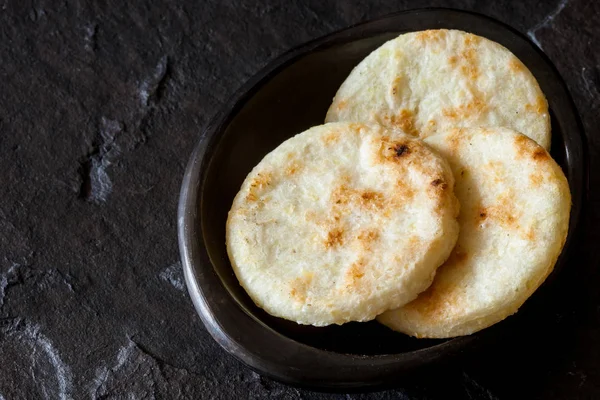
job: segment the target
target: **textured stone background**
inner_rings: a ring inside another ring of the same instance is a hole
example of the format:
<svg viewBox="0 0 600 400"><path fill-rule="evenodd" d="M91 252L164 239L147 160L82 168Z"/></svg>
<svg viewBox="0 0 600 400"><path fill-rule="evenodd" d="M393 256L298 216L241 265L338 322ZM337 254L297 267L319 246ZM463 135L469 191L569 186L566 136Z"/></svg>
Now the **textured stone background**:
<svg viewBox="0 0 600 400"><path fill-rule="evenodd" d="M600 120L600 2L580 0L538 2L414 1L262 1L119 1L0 0L0 399L177 398L386 399L600 398L600 329L599 252L600 194L599 190ZM398 10L433 5L472 9L505 21L534 39L556 64L572 92L587 131L591 165L591 187L586 230L581 245L534 326L523 331L519 338L501 342L467 359L402 383L399 389L370 394L328 395L287 387L251 372L221 350L205 331L185 291L176 241L176 204L184 166L204 124L235 89L277 55L295 45L351 24Z"/></svg>

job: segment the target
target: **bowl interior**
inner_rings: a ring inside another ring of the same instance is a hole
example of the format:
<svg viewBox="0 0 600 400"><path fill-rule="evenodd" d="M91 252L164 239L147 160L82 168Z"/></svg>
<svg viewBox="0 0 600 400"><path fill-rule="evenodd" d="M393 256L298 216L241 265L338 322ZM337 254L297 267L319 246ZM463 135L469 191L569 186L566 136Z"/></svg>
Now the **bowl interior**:
<svg viewBox="0 0 600 400"><path fill-rule="evenodd" d="M340 40L299 56L279 67L246 94L246 101L241 101L225 119L220 131L212 137L204 159L204 183L199 204L199 212L205 247L215 270L226 289L242 309L252 317L282 334L299 342L322 349L343 353L366 355L401 353L431 347L445 340L418 340L392 331L376 322L356 323L320 328L298 325L292 322L272 317L255 305L238 283L228 259L225 244L225 222L234 197L248 173L266 154L290 137L314 125L322 124L327 110L336 91L355 65L373 50L403 31L395 30L370 35L364 39ZM552 111L553 134L552 155L563 168L570 180L574 172L569 167L565 139L561 124ZM552 88L546 80L553 78L542 73L536 74L536 64L516 49L511 48L532 71L547 94L551 109L557 104L553 104ZM490 39L502 42L499 37L489 37Z"/></svg>

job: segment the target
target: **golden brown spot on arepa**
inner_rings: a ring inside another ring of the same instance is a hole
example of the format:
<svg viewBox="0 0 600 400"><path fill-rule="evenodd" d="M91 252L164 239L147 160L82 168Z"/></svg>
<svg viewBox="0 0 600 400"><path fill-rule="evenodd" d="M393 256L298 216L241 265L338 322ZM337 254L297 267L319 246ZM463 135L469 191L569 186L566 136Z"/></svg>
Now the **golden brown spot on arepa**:
<svg viewBox="0 0 600 400"><path fill-rule="evenodd" d="M477 217L477 223L481 223L485 220L490 220L508 229L517 230L519 229L519 223L520 213L516 210L512 200L514 196L510 193L504 193L498 197L497 201L494 204L487 207L481 207L478 212Z"/></svg>
<svg viewBox="0 0 600 400"><path fill-rule="evenodd" d="M350 123L348 126L348 128L356 132L360 132L361 130L365 129L365 125L364 124L353 122L355 123Z"/></svg>
<svg viewBox="0 0 600 400"><path fill-rule="evenodd" d="M511 58L508 64L509 69L514 72L516 73L525 71L526 69L523 63L519 60L515 58Z"/></svg>
<svg viewBox="0 0 600 400"><path fill-rule="evenodd" d="M306 297L299 293L298 289L294 288L293 287L290 291L290 295L294 298L299 301L304 301Z"/></svg>
<svg viewBox="0 0 600 400"><path fill-rule="evenodd" d="M347 275L353 280L362 278L365 274L364 270L365 264L363 260L360 260L355 263L351 265L351 266L347 272Z"/></svg>
<svg viewBox="0 0 600 400"><path fill-rule="evenodd" d="M425 291L419 294L418 298L404 307L408 310L412 309L418 312L424 318L431 320L442 319L445 308L445 303L447 300L451 300L451 292L446 293L444 290L437 288L435 282Z"/></svg>
<svg viewBox="0 0 600 400"><path fill-rule="evenodd" d="M363 284L362 279L365 275L365 269L366 265L365 261L361 258L350 266L344 275L344 285L338 289L342 292L346 292L356 290L364 290L365 288Z"/></svg>
<svg viewBox="0 0 600 400"><path fill-rule="evenodd" d="M542 174L536 173L531 173L529 177L530 181L533 186L538 186L542 184L544 180L544 176Z"/></svg>
<svg viewBox="0 0 600 400"><path fill-rule="evenodd" d="M346 100L342 100L338 102L336 108L341 111L342 110L347 107L347 102Z"/></svg>
<svg viewBox="0 0 600 400"><path fill-rule="evenodd" d="M357 238L360 243L362 244L365 249L370 249L370 248L372 244L373 243L378 240L379 236L379 231L372 229L368 229L370 230L364 230L360 232Z"/></svg>
<svg viewBox="0 0 600 400"><path fill-rule="evenodd" d="M533 103L529 103L525 105L525 109L528 111L533 111L539 114L541 114L547 112L547 105L546 101L543 96L537 96L535 102Z"/></svg>
<svg viewBox="0 0 600 400"><path fill-rule="evenodd" d="M382 208L384 204L384 196L380 193L372 191L365 191L357 195L360 197L360 204L363 206L369 207Z"/></svg>
<svg viewBox="0 0 600 400"><path fill-rule="evenodd" d="M340 246L343 244L343 240L344 230L341 228L334 228L328 232L327 237L325 241L325 246L326 248L330 248L338 246Z"/></svg>
<svg viewBox="0 0 600 400"><path fill-rule="evenodd" d="M332 131L323 137L323 140L326 145L334 144L337 143L340 137L340 133L336 131Z"/></svg>
<svg viewBox="0 0 600 400"><path fill-rule="evenodd" d="M287 176L291 176L297 173L300 169L300 165L298 162L294 161L293 161L286 167L285 172L285 173Z"/></svg>
<svg viewBox="0 0 600 400"><path fill-rule="evenodd" d="M462 64L460 68L462 74L470 79L476 79L480 73L477 62L475 49L470 48L461 53L461 62Z"/></svg>
<svg viewBox="0 0 600 400"><path fill-rule="evenodd" d="M539 148L535 150L532 155L533 160L538 161L546 160L550 158L548 154L544 149L540 148Z"/></svg>
<svg viewBox="0 0 600 400"><path fill-rule="evenodd" d="M340 205L341 204L347 204L350 199L350 189L344 184L342 184L332 192L331 199L332 203Z"/></svg>
<svg viewBox="0 0 600 400"><path fill-rule="evenodd" d="M445 117L453 119L463 119L478 115L485 111L487 109L487 105L479 99L476 98L471 101L465 104L460 105L456 107L450 108L446 108L442 109L442 113Z"/></svg>
<svg viewBox="0 0 600 400"><path fill-rule="evenodd" d="M519 135L515 137L514 143L516 150L517 158L524 158L528 154L535 150L535 147L533 141L527 137L523 135Z"/></svg>
<svg viewBox="0 0 600 400"><path fill-rule="evenodd" d="M482 38L479 36L473 34L467 33L464 38L464 44L467 46L472 46L481 42Z"/></svg>
<svg viewBox="0 0 600 400"><path fill-rule="evenodd" d="M459 128L454 128L450 130L445 139L448 145L449 150L453 153L456 153L458 150L462 141L462 130Z"/></svg>
<svg viewBox="0 0 600 400"><path fill-rule="evenodd" d="M438 41L442 40L446 38L447 32L444 30L426 30L424 31L418 32L415 36L417 40L425 42L428 41Z"/></svg>
<svg viewBox="0 0 600 400"><path fill-rule="evenodd" d="M506 178L506 170L504 166L501 162L492 160L483 167L489 171L489 175L493 177L495 183L502 183Z"/></svg>
<svg viewBox="0 0 600 400"><path fill-rule="evenodd" d="M525 235L525 238L530 241L534 241L536 237L535 233L535 229L533 227L529 227Z"/></svg>
<svg viewBox="0 0 600 400"><path fill-rule="evenodd" d="M250 183L249 191L246 197L248 201L256 201L262 190L271 184L272 180L272 175L267 172L263 173L259 173Z"/></svg>
<svg viewBox="0 0 600 400"><path fill-rule="evenodd" d="M385 115L383 118L385 123L399 128L406 133L418 137L419 133L415 125L415 117L413 112L407 109L401 109L397 115Z"/></svg>
<svg viewBox="0 0 600 400"><path fill-rule="evenodd" d="M305 213L305 220L311 222L318 222L318 220L317 213L311 210L310 210Z"/></svg>
<svg viewBox="0 0 600 400"><path fill-rule="evenodd" d="M537 162L543 162L550 159L550 155L533 140L523 135L518 135L514 141L517 158L529 158Z"/></svg>
<svg viewBox="0 0 600 400"><path fill-rule="evenodd" d="M295 300L299 302L305 302L308 289L313 277L313 273L303 273L302 275L292 280L290 284L290 296Z"/></svg>
<svg viewBox="0 0 600 400"><path fill-rule="evenodd" d="M396 187L394 191L395 199L397 199L397 203L401 203L407 201L408 201L414 197L415 193L415 191L408 185L404 182L399 180L396 184Z"/></svg>
<svg viewBox="0 0 600 400"><path fill-rule="evenodd" d="M400 110L399 119L397 124L404 132L417 137L419 133L415 125L415 119L414 114L412 111L405 109Z"/></svg>
<svg viewBox="0 0 600 400"><path fill-rule="evenodd" d="M348 205L350 202L365 207L383 208L385 199L381 193L370 190L361 190L353 189L344 184L341 185L332 192L331 199L333 206Z"/></svg>

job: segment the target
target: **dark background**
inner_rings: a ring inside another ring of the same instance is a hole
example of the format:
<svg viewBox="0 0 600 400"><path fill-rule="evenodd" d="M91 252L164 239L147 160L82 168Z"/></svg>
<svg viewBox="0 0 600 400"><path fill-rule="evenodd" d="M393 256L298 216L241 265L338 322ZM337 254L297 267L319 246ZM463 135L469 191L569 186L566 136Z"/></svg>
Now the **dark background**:
<svg viewBox="0 0 600 400"><path fill-rule="evenodd" d="M163 398L408 399L600 398L600 245L600 176L597 172L600 147L600 2L577 0L539 2L409 1L334 2L330 1L135 1L0 1L0 399L159 399ZM207 334L185 290L177 246L176 210L183 169L205 123L241 84L277 55L310 39L386 13L426 6L441 6L472 10L497 18L533 38L551 58L569 86L584 123L590 157L590 192L578 242L570 261L542 301L538 301L536 318L513 336L499 339L476 353L399 382L399 389L374 393L328 395L289 387L259 376L225 353Z"/></svg>

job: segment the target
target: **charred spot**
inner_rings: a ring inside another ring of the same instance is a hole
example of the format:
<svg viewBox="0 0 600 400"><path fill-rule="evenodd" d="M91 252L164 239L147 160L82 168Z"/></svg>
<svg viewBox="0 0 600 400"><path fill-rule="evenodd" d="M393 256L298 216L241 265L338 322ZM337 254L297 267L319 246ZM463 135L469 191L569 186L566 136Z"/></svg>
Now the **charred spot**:
<svg viewBox="0 0 600 400"><path fill-rule="evenodd" d="M480 212L479 215L480 218L485 219L487 216L488 215L484 212Z"/></svg>
<svg viewBox="0 0 600 400"><path fill-rule="evenodd" d="M439 178L432 181L431 184L434 187L439 187L442 189L446 189L447 187L447 183L446 183L441 179Z"/></svg>
<svg viewBox="0 0 600 400"><path fill-rule="evenodd" d="M397 144L392 148L395 153L396 157L401 157L410 153L410 151L409 147L405 144Z"/></svg>

